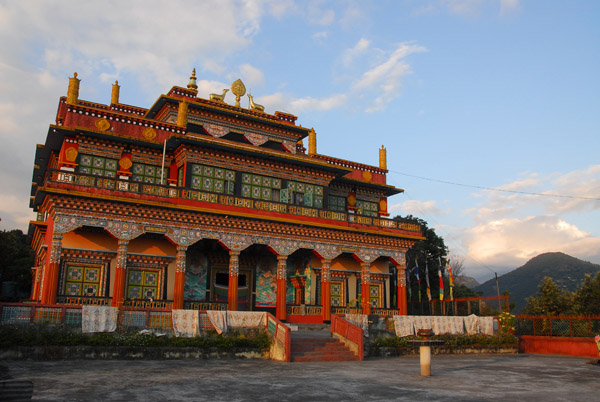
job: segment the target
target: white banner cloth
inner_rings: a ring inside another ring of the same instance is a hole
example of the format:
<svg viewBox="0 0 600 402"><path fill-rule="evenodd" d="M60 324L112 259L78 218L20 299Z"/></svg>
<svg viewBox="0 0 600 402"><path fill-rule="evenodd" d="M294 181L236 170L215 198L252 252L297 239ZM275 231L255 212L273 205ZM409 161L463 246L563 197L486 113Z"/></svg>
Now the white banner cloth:
<svg viewBox="0 0 600 402"><path fill-rule="evenodd" d="M198 336L199 332L199 313L197 310L193 310L174 309L172 312L172 319L174 332L176 336L191 337Z"/></svg>
<svg viewBox="0 0 600 402"><path fill-rule="evenodd" d="M113 332L116 330L118 313L116 307L103 306L82 305L82 333L105 332Z"/></svg>

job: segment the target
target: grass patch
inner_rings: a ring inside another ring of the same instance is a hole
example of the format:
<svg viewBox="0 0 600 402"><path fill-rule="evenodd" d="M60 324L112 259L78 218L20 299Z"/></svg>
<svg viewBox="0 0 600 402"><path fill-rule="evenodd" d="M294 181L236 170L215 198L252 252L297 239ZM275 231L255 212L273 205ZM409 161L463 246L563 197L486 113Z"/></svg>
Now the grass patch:
<svg viewBox="0 0 600 402"><path fill-rule="evenodd" d="M211 349L215 348L225 350L240 348L247 348L266 349L270 346L271 342L267 333L257 331L247 334L235 331L224 335L218 335L215 331L202 336L187 338L168 336L157 336L153 334L141 334L137 332L124 332L84 334L61 327L35 326L10 326L2 325L0 329L0 348L7 348L21 346L82 346L115 347L123 346L132 347L188 347L204 349Z"/></svg>

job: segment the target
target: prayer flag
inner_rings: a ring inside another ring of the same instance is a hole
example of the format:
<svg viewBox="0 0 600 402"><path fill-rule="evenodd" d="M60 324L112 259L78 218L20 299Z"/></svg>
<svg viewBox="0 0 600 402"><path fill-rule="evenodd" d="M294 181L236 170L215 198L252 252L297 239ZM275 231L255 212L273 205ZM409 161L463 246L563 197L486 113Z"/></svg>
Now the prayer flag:
<svg viewBox="0 0 600 402"><path fill-rule="evenodd" d="M438 274L440 283L439 290L439 295L440 301L442 301L444 297L444 290L443 277L441 267L441 257L438 257Z"/></svg>
<svg viewBox="0 0 600 402"><path fill-rule="evenodd" d="M432 301L430 286L429 277L428 266L427 259L426 261L426 265L425 276L427 288L426 289L429 302L430 301Z"/></svg>
<svg viewBox="0 0 600 402"><path fill-rule="evenodd" d="M447 264L447 268L449 276L450 297L451 300L455 300L453 298L453 292L454 282L452 269L448 259Z"/></svg>
<svg viewBox="0 0 600 402"><path fill-rule="evenodd" d="M415 269L417 282L418 288L418 301L421 302L421 284L419 274L419 269L416 257L415 260Z"/></svg>

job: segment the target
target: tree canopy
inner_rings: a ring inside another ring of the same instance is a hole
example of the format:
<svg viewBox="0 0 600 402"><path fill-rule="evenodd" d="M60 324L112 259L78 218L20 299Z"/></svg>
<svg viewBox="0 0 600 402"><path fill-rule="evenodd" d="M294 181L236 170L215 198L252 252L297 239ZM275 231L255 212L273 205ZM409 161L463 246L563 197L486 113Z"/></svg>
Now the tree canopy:
<svg viewBox="0 0 600 402"><path fill-rule="evenodd" d="M554 282L552 278L547 277L541 282L535 295L527 299L527 304L522 313L532 315L563 315L567 314L588 315L600 315L600 272L593 277L587 273L580 286L576 291L572 292L562 288Z"/></svg>
<svg viewBox="0 0 600 402"><path fill-rule="evenodd" d="M405 217L399 216L392 218L395 220L417 224L421 226L425 239L418 242L410 249L406 252L406 263L410 273L409 281L414 294L411 294L411 300L416 301L418 292L415 267L418 266L421 283L421 289L423 296L422 300L426 301L426 288L425 277L426 267L428 267L429 275L429 279L432 298L439 298L439 286L438 265L441 260L442 275L445 271L445 263L447 254L447 250L443 238L437 235L434 229L429 227L427 222L420 218L409 215Z"/></svg>
<svg viewBox="0 0 600 402"><path fill-rule="evenodd" d="M17 290L22 293L26 293L30 292L32 279L31 274L31 268L34 264L34 253L27 241L26 235L20 230L16 230L6 231L4 230L0 232L0 282L15 282Z"/></svg>

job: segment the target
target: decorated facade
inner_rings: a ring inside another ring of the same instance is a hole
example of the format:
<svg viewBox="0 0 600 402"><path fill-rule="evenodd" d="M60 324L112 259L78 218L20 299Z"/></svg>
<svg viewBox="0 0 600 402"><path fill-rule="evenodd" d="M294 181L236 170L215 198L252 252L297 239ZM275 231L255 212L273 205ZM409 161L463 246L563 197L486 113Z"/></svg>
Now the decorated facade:
<svg viewBox="0 0 600 402"><path fill-rule="evenodd" d="M50 125L46 140L36 151L30 206L37 212L37 219L29 227L37 260L33 272L32 301L43 304L87 304L206 310L215 309L272 311L280 319L291 321L327 321L335 309L358 308L364 313L387 309L406 315L405 252L423 236L419 225L389 219L387 199L402 190L386 184L386 149L379 149L379 167L317 154L316 131L296 124L297 117L284 112L266 113L263 106L256 104L239 79L222 92L199 98L194 71L186 88L175 86L147 109L119 103L119 82L113 84L110 104L100 104L79 99L79 80L76 73L69 81L67 96L60 98L55 123ZM248 96L249 108L241 106Z"/></svg>

